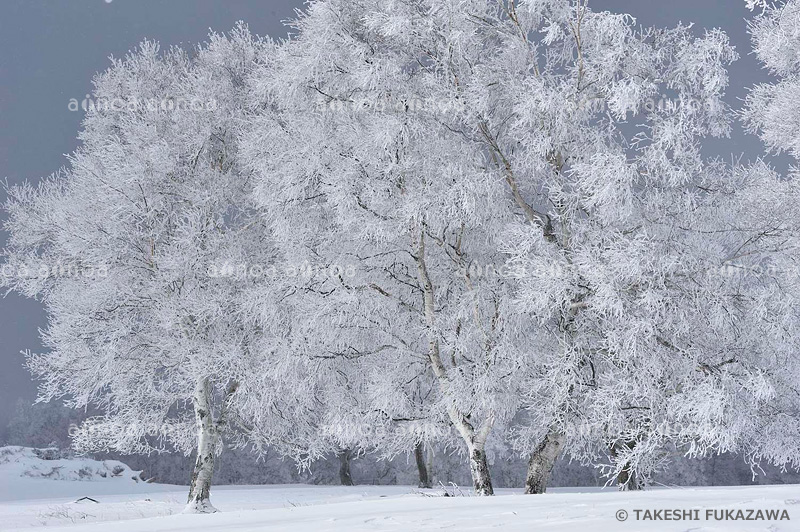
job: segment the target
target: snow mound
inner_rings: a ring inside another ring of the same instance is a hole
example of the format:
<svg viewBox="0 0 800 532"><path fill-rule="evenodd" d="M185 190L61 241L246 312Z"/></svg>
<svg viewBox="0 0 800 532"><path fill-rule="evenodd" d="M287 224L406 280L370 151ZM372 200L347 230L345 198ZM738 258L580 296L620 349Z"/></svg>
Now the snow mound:
<svg viewBox="0 0 800 532"><path fill-rule="evenodd" d="M104 481L127 482L144 482L139 471L133 471L128 465L116 460L96 460L89 458L75 456L71 452L53 448L40 449L16 446L0 447L0 477L4 478L15 477L26 477L40 479L48 479L58 481Z"/></svg>

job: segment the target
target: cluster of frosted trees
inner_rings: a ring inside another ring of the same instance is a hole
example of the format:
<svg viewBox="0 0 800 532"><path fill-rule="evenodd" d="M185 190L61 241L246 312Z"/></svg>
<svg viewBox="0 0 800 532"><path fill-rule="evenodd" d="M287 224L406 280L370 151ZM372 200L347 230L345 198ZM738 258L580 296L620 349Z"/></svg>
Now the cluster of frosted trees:
<svg viewBox="0 0 800 532"><path fill-rule="evenodd" d="M466 456L477 495L492 495L490 461L512 453L529 457L526 492L542 493L555 459L562 454L602 467L626 490L643 486L672 447L695 456L731 451L781 465L800 463L798 224L800 208L795 169L781 176L762 161L746 166L705 158L703 139L726 136L739 119L772 150L800 157L800 3L796 0L764 9L752 22L754 50L778 81L754 88L742 110L725 103L726 66L738 57L723 32L690 28L640 28L629 16L592 11L585 0L413 0L327 0L311 2L286 43L256 38L242 25L189 52L146 43L95 78L94 100L134 102L125 106L90 105L69 167L39 184L9 190L5 285L44 302L50 318L44 337L47 352L29 356L29 367L41 381L40 398L101 409L73 437L78 448L136 453L176 449L196 456L188 509L213 512L209 496L215 456L227 445L276 450L305 464L326 453L376 452L385 457L412 452L424 473L426 448L446 449Z"/></svg>

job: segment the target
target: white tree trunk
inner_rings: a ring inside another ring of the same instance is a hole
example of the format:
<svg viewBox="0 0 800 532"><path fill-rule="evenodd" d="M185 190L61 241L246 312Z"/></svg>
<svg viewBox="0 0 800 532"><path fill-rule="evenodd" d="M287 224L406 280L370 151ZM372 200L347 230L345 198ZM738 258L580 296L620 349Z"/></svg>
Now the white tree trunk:
<svg viewBox="0 0 800 532"><path fill-rule="evenodd" d="M473 481L473 485L476 495L481 496L486 496L493 495L493 488L489 472L488 464L485 451L482 445L478 446L473 445L468 447L470 454L469 458L470 464L470 469Z"/></svg>
<svg viewBox="0 0 800 532"><path fill-rule="evenodd" d="M214 460L218 443L218 435L211 408L210 393L210 383L206 377L197 382L193 400L197 429L198 440L196 461L192 475L188 503L183 513L212 513L217 511L210 502L210 492L214 466Z"/></svg>
<svg viewBox="0 0 800 532"><path fill-rule="evenodd" d="M562 449L565 442L565 436L561 433L554 430L550 430L536 449L531 454L526 477L525 490L525 494L541 494L546 492L547 485L554 465Z"/></svg>
<svg viewBox="0 0 800 532"><path fill-rule="evenodd" d="M476 429L463 413L459 411L450 389L450 380L445 366L441 357L438 337L435 333L435 312L434 289L426 266L424 237L424 229L420 234L418 253L416 257L419 280L422 285L424 298L424 312L428 328L429 342L429 358L432 369L447 404L448 417L467 445L469 455L470 467L475 493L480 496L493 495L493 490L485 452L485 443L494 423L494 416L491 412Z"/></svg>

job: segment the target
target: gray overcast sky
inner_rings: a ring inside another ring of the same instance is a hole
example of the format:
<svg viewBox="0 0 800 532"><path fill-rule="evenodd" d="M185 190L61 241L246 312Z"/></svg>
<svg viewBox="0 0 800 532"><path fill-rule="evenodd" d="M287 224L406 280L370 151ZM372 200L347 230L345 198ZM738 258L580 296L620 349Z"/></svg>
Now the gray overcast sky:
<svg viewBox="0 0 800 532"><path fill-rule="evenodd" d="M165 47L182 44L189 45L205 40L209 29L228 31L238 19L247 22L254 33L282 38L287 33L281 21L294 17L294 9L302 6L302 0L111 0L46 1L42 0L0 0L0 175L12 183L35 180L51 173L66 163L64 155L75 149L81 113L68 111L68 103L71 98L81 101L90 90L93 73L106 69L109 55L120 57L145 38L157 40ZM670 25L694 22L699 33L705 27L720 27L726 31L742 57L731 69L731 103L746 95L744 88L767 78L750 52L745 20L750 15L741 0L589 0L592 9L631 13L641 25ZM35 386L23 365L22 349L41 350L38 331L46 321L39 303L12 294L0 300L0 429L5 426L17 398L34 401ZM711 152L725 156L744 153L750 159L759 156L760 142L737 129L732 140L710 142Z"/></svg>

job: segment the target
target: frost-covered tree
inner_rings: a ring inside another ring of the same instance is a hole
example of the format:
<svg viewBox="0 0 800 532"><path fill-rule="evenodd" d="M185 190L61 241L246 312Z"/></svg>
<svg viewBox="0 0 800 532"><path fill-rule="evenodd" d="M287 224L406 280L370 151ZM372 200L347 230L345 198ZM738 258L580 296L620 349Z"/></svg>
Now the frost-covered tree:
<svg viewBox="0 0 800 532"><path fill-rule="evenodd" d="M318 130L298 169L287 190L302 213L325 212L330 217L315 224L335 226L334 253L345 253L390 279L371 278L351 287L378 297L377 307L359 311L370 318L380 315L381 296L409 310L405 330L423 316L429 339L429 363L451 422L469 446L489 434L473 421L505 425L521 408L527 412L517 445L533 450L528 491L542 491L548 471L568 438L576 449L604 442L615 449L619 473L668 435L654 433L652 426L676 419L663 399L692 403L691 393L670 395L672 389L713 386L696 368L704 364L716 366L723 360L704 361L705 352L685 348L694 329L687 315L703 315L700 294L686 297L686 267L715 264L691 232L685 237L675 217L689 218L707 179L697 142L706 135L727 135L730 113L721 98L727 81L724 65L736 55L718 30L696 37L688 27L638 30L630 16L591 11L585 2L555 1L490 5L484 2L390 4L322 2L311 5L285 67L294 106L307 99L301 136ZM466 364L440 356L445 348L464 354ZM511 275L487 275L508 258ZM491 402L476 406L474 396L484 401L503 397L503 416ZM409 287L424 305L397 296ZM482 341L492 355L477 366ZM366 297L350 295L354 308L364 308ZM710 343L718 332L708 327L702 340ZM357 252L341 247L347 241Z"/></svg>
<svg viewBox="0 0 800 532"><path fill-rule="evenodd" d="M789 0L769 9L752 21L750 25L754 51L767 70L773 75L779 78L776 82L759 84L749 92L744 113L744 119L751 132L758 133L769 150L776 152L786 152L796 160L800 159L800 112L795 104L796 98L800 90L800 4L795 0Z"/></svg>
<svg viewBox="0 0 800 532"><path fill-rule="evenodd" d="M271 45L253 38L242 25L226 36L215 34L192 54L176 49L161 53L157 44L148 41L95 78L92 104L83 123L80 148L69 157L69 167L34 187L26 185L9 191L7 230L10 234L5 271L15 273L4 280L13 288L43 301L50 319L43 338L47 352L29 356L28 365L41 382L40 401L61 398L71 407L97 406L104 414L85 421L74 440L81 449L144 453L174 449L197 452L187 511L213 512L209 497L215 455L221 451L222 435L241 412L273 413L266 402L270 393L279 394L283 378L270 357L280 345L281 313L261 302L274 299L270 276L237 275L239 265L267 267L276 261L263 218L251 200L252 180L239 161L237 142L242 121L245 78Z"/></svg>
<svg viewBox="0 0 800 532"><path fill-rule="evenodd" d="M347 406L333 418L338 425L365 423L393 436L383 440L387 448L408 451L446 421L453 432L432 438L459 438L469 459L476 493L492 494L485 446L494 427L503 427L517 411L516 377L536 339L522 337L529 323L510 307L510 284L501 276L475 274L504 263L498 237L515 216L502 196L478 142L451 127L447 116L419 109L429 96L449 105L458 103L456 94L439 90L440 65L430 63L458 44L441 38L440 31L451 23L474 29L468 13L447 2L438 9L426 3L314 2L298 23L299 35L284 48L274 76L254 80L254 94L262 99L257 108L279 108L255 119L248 152L263 180L261 198L269 211L275 203L284 209L274 228L276 238L296 260L342 270L304 288L303 302L308 308L294 328L309 357L327 357L334 370L318 373L355 380L351 387L361 389L358 407ZM480 57L482 42L466 42L465 56L453 56L465 69L470 58ZM353 403L351 397L340 397L339 404ZM266 147L286 147L278 153Z"/></svg>
<svg viewBox="0 0 800 532"><path fill-rule="evenodd" d="M689 27L638 29L631 17L590 10L586 2L552 1L501 5L471 13L472 31L455 32L481 42L480 53L460 63L448 56L440 65L442 89L461 95L464 110L449 127L477 141L518 217L508 225L503 239L517 283L515 308L529 316L552 350L537 353L530 367L524 406L527 412L517 445L532 450L527 490L540 492L554 460L565 443L573 454L596 460L593 450L600 444L611 450L612 472L629 488L635 475L619 473L651 469L657 450L672 439L691 446L701 439L709 448L724 443L729 435L702 424L713 405L706 398L715 391L729 417L739 405L736 391L759 380L750 359L730 361L727 353L713 349L720 339L727 344L732 328L723 315L736 309L736 300L719 291L718 272L729 256L729 242L709 238L703 231L713 220L714 209L702 208L716 179L698 149L703 137L728 135L731 113L722 98L727 84L726 65L736 57L724 34L713 29L697 36ZM473 48L458 42L448 48L462 53Z"/></svg>
<svg viewBox="0 0 800 532"><path fill-rule="evenodd" d="M797 362L800 349L800 280L798 264L800 257L800 190L798 186L800 151L800 117L796 103L800 88L800 1L789 0L778 2L756 2L762 9L749 25L755 54L776 81L757 85L750 90L742 114L745 128L761 137L769 154L785 154L792 161L785 176L761 161L741 171L744 185L740 194L739 225L746 227L750 235L748 248L759 268L762 288L754 298L755 319L750 322L750 333L758 338L766 362L765 377L771 385L772 401L744 424L743 431L746 435L741 450L754 461L764 459L783 467L790 465L796 469L800 466L800 405L797 400L800 375Z"/></svg>
<svg viewBox="0 0 800 532"><path fill-rule="evenodd" d="M707 162L698 167L688 187L674 187L659 207L667 218L650 215L646 219L660 222L649 227L649 249L660 262L680 266L661 281L657 294L671 306L651 316L657 334L650 358L632 366L641 377L630 374L631 365L611 366L606 376L611 386L599 387L593 395L602 413L615 411L607 406L614 401L603 389L624 398L633 383L644 397L625 399L638 407L605 420L623 435L613 446L617 475L646 477L663 464L664 448L674 444L691 456L730 451L742 453L754 467L762 458L782 466L798 464L797 430L798 270L797 186L794 179L781 178L761 161L748 167ZM769 8L753 25L756 53L778 74L786 74L789 81L753 88L743 115L751 130L761 132L769 148L790 150L795 135L791 134L792 107L780 92L791 79L791 40L796 28L790 23L780 28L788 13ZM640 377L659 383L655 388Z"/></svg>
<svg viewBox="0 0 800 532"><path fill-rule="evenodd" d="M426 378L435 384L436 394L412 408L445 415L471 454L476 492L490 493L484 453L493 425L504 431L513 418L525 420L515 432L518 448L532 450L528 491L543 491L550 468L569 438L577 450L602 443L614 449L618 474L668 438L651 427L677 419L664 401L692 403L691 393L669 395L676 389L713 386L696 367L721 365L722 360L704 361L705 351L685 347L694 337L691 316L703 316L700 293L687 294L686 267L715 265L695 233L683 231L676 218L690 219L708 179L698 145L703 136L728 134L730 114L721 97L728 81L724 66L736 56L723 33L714 30L696 37L688 27L638 30L630 16L591 11L585 2L555 0L529 3L441 2L315 2L298 23L299 37L285 47L274 77L254 82L261 107L280 107L286 118L258 120L248 148L263 179L262 201L280 203L286 215L276 223L277 238L307 260L354 266L352 278L330 278L307 291L318 295L308 313L316 350L332 352L367 387L381 394L361 396L367 408L345 408L363 419L370 406L388 421L410 411L406 379ZM258 145L291 147L279 154L259 152ZM719 329L703 328L702 342L712 343Z"/></svg>
<svg viewBox="0 0 800 532"><path fill-rule="evenodd" d="M704 137L727 135L731 113L721 98L727 83L726 64L736 57L724 34L713 29L697 36L690 28L638 29L630 16L590 11L586 2L557 1L495 4L480 2L395 4L318 2L299 23L300 37L285 49L280 85L260 84L255 90L288 107L293 117L276 128L293 140L279 171L261 169L267 191L295 213L284 220L294 235L307 226L299 247L329 263L354 262L356 280L325 285L318 316L341 317L332 329L340 352L349 349L377 375L355 372L367 384L402 394L380 404L384 412L408 400L408 392L386 378L385 362L419 359L419 347L409 349L408 330L429 340L426 370L438 387L436 401L471 452L484 446L492 423L504 429L513 417L523 423L514 430L517 448L532 450L527 491L543 491L551 465L566 443L574 454L595 461L598 444L610 450L613 472L627 487L659 465L659 449L676 442L700 453L729 448L740 434L734 419L740 409L754 414L770 395L759 348L742 354L741 319L757 317L758 305L742 306L743 295L724 271L734 263L744 232L731 233L728 219L736 209L724 169L703 160L699 147ZM478 367L476 334L493 353ZM505 259L510 256L511 275L490 276ZM441 355L448 349L465 357L466 363ZM353 326L352 338L340 333Z"/></svg>

